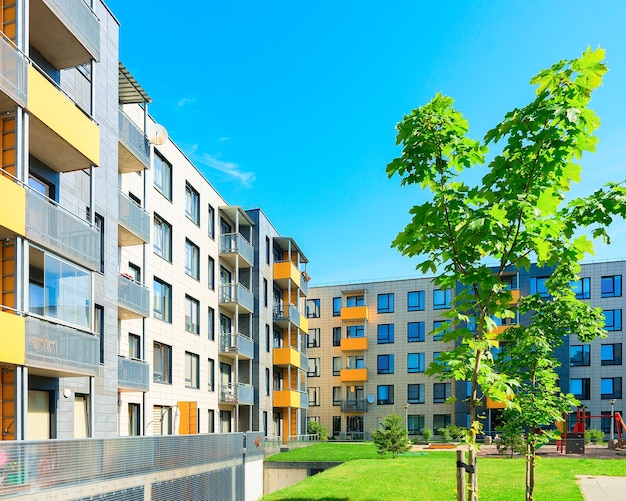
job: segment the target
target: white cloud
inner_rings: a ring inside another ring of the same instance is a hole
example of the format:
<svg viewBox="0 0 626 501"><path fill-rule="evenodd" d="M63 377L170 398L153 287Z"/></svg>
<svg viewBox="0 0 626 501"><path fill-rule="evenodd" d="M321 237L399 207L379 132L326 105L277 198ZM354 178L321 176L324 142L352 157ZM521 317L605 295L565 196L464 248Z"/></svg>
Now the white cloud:
<svg viewBox="0 0 626 501"><path fill-rule="evenodd" d="M228 137L221 137L217 140L220 142L225 142L230 141L230 138Z"/></svg>
<svg viewBox="0 0 626 501"><path fill-rule="evenodd" d="M177 104L178 108L181 108L186 105L191 104L195 102L195 100L191 98L183 98L179 100Z"/></svg>
<svg viewBox="0 0 626 501"><path fill-rule="evenodd" d="M211 155L206 153L199 157L199 162L213 169L223 173L232 178L238 180L246 187L250 187L255 180L255 173L243 171L239 165L233 162L229 162L221 160L217 157Z"/></svg>

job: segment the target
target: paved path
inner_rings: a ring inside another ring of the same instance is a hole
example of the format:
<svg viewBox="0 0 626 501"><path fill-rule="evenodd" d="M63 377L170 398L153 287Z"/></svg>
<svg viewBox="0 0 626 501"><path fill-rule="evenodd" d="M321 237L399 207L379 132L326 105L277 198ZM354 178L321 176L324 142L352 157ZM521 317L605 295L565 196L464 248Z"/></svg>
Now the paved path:
<svg viewBox="0 0 626 501"><path fill-rule="evenodd" d="M626 477L606 476L597 476L577 475L577 480L584 498L587 501L623 501L626 497Z"/></svg>

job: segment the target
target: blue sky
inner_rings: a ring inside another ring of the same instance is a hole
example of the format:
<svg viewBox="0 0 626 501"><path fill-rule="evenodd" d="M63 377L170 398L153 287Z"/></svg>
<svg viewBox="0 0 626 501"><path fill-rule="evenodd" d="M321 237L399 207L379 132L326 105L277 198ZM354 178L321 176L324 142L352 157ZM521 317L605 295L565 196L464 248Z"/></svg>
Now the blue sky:
<svg viewBox="0 0 626 501"><path fill-rule="evenodd" d="M583 157L583 180L573 193L581 196L607 182L626 179L626 1L355 1L259 1L208 0L184 2L183 16L166 1L111 0L107 3L120 22L120 59L152 97L151 113L230 205L261 207L282 235L294 237L308 257L312 285L414 276L416 262L403 257L389 244L409 220L408 209L426 198L418 188L399 187L398 179L387 179L385 165L401 152L395 145L395 125L405 113L429 101L438 91L451 96L470 123L470 136L480 138L512 108L528 104L535 92L528 82L533 75L559 60L576 57L588 46L606 48L609 71L591 103L602 120L597 153ZM597 245L595 259L625 257L626 225L620 222L611 229L615 239L610 247Z"/></svg>

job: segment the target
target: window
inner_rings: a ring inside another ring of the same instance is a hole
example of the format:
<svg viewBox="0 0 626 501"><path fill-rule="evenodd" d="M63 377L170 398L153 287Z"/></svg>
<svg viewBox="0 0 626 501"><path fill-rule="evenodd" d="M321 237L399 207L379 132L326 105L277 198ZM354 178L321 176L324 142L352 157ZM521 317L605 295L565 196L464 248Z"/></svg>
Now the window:
<svg viewBox="0 0 626 501"><path fill-rule="evenodd" d="M153 310L153 314L154 318L162 320L169 323L172 321L171 314L172 299L171 290L171 286L168 284L155 277L153 283L153 297L154 301Z"/></svg>
<svg viewBox="0 0 626 501"><path fill-rule="evenodd" d="M450 426L451 422L451 415L449 414L434 414L433 417L433 426L434 430L439 430L440 428L444 428Z"/></svg>
<svg viewBox="0 0 626 501"><path fill-rule="evenodd" d="M200 197L198 192L188 183L186 183L185 192L185 212L187 217L198 226L200 225Z"/></svg>
<svg viewBox="0 0 626 501"><path fill-rule="evenodd" d="M133 263L129 262L128 265L129 273L134 281L138 283L141 283L141 267Z"/></svg>
<svg viewBox="0 0 626 501"><path fill-rule="evenodd" d="M263 304L266 309L268 306L268 283L267 279L264 278L263 281Z"/></svg>
<svg viewBox="0 0 626 501"><path fill-rule="evenodd" d="M215 209L210 204L208 207L208 235L211 239L215 239Z"/></svg>
<svg viewBox="0 0 626 501"><path fill-rule="evenodd" d="M161 383L171 383L171 346L170 346L156 342L153 345L153 381Z"/></svg>
<svg viewBox="0 0 626 501"><path fill-rule="evenodd" d="M377 385L377 405L394 405L394 385Z"/></svg>
<svg viewBox="0 0 626 501"><path fill-rule="evenodd" d="M199 270L199 248L194 243L187 239L186 238L185 245L185 272L187 275L199 280L200 275Z"/></svg>
<svg viewBox="0 0 626 501"><path fill-rule="evenodd" d="M332 416L332 433L333 437L339 436L339 435L341 431L341 416Z"/></svg>
<svg viewBox="0 0 626 501"><path fill-rule="evenodd" d="M622 399L622 377L615 377L613 378L601 378L601 399Z"/></svg>
<svg viewBox="0 0 626 501"><path fill-rule="evenodd" d="M215 290L215 261L210 255L208 258L208 286L211 290Z"/></svg>
<svg viewBox="0 0 626 501"><path fill-rule="evenodd" d="M318 387L309 387L307 388L308 396L308 402L309 406L320 406L320 388Z"/></svg>
<svg viewBox="0 0 626 501"><path fill-rule="evenodd" d="M444 321L438 320L440 321L434 321L433 324L433 331L436 331L444 326L450 325L449 324L449 322L444 320ZM445 329L439 332L434 333L433 336L433 340L437 341L441 340L445 333L450 332L450 328L445 328Z"/></svg>
<svg viewBox="0 0 626 501"><path fill-rule="evenodd" d="M383 355L377 355L377 374L394 374L394 354L385 354Z"/></svg>
<svg viewBox="0 0 626 501"><path fill-rule="evenodd" d="M215 311L212 307L208 307L208 339L214 342L215 338Z"/></svg>
<svg viewBox="0 0 626 501"><path fill-rule="evenodd" d="M319 377L320 375L320 358L309 358L308 361L308 369L307 376L312 377Z"/></svg>
<svg viewBox="0 0 626 501"><path fill-rule="evenodd" d="M378 313L394 313L394 293L387 293L385 294L378 294Z"/></svg>
<svg viewBox="0 0 626 501"><path fill-rule="evenodd" d="M580 278L579 280L571 282L570 284L574 293L575 293L577 299L590 299L590 278L586 277L584 278Z"/></svg>
<svg viewBox="0 0 626 501"><path fill-rule="evenodd" d="M128 334L129 354L129 358L136 360L142 360L141 349L141 340L140 336L135 334L130 333Z"/></svg>
<svg viewBox="0 0 626 501"><path fill-rule="evenodd" d="M590 378L578 378L576 379L570 379L570 387L569 392L573 394L576 399L580 400L590 400Z"/></svg>
<svg viewBox="0 0 626 501"><path fill-rule="evenodd" d="M170 224L156 214L155 213L153 223L154 245L154 253L170 262L172 261L172 228Z"/></svg>
<svg viewBox="0 0 626 501"><path fill-rule="evenodd" d="M601 297L622 297L621 279L621 275L614 275L612 276L605 276L601 277Z"/></svg>
<svg viewBox="0 0 626 501"><path fill-rule="evenodd" d="M603 416L601 419L601 430L605 433L610 433L611 421L611 411L601 411L601 416Z"/></svg>
<svg viewBox="0 0 626 501"><path fill-rule="evenodd" d="M379 324L377 330L377 344L389 344L394 343L394 324Z"/></svg>
<svg viewBox="0 0 626 501"><path fill-rule="evenodd" d="M306 304L307 312L307 318L319 318L320 316L320 299L309 299Z"/></svg>
<svg viewBox="0 0 626 501"><path fill-rule="evenodd" d="M341 312L341 303L342 305L341 297L334 297L332 301L333 309L333 317L337 317L340 316Z"/></svg>
<svg viewBox="0 0 626 501"><path fill-rule="evenodd" d="M269 396L270 394L270 389L271 385L270 380L270 370L271 369L267 368L265 370L265 396Z"/></svg>
<svg viewBox="0 0 626 501"><path fill-rule="evenodd" d="M333 327L333 346L340 346L341 340L341 327Z"/></svg>
<svg viewBox="0 0 626 501"><path fill-rule="evenodd" d="M407 389L407 402L413 404L421 404L425 403L424 392L424 384L408 384Z"/></svg>
<svg viewBox="0 0 626 501"><path fill-rule="evenodd" d="M614 344L601 344L601 365L622 365L622 343L616 343Z"/></svg>
<svg viewBox="0 0 626 501"><path fill-rule="evenodd" d="M94 332L98 334L99 340L99 363L104 365L105 361L105 347L104 324L104 307L96 304L94 307Z"/></svg>
<svg viewBox="0 0 626 501"><path fill-rule="evenodd" d="M215 360L210 358L208 360L208 391L213 392L215 391Z"/></svg>
<svg viewBox="0 0 626 501"><path fill-rule="evenodd" d="M100 234L100 243L99 247L100 253L100 261L99 272L104 274L105 256L105 237L104 233L105 229L104 217L97 213L94 213L94 223Z"/></svg>
<svg viewBox="0 0 626 501"><path fill-rule="evenodd" d="M199 388L199 368L198 364L199 356L193 353L185 352L185 386L188 388Z"/></svg>
<svg viewBox="0 0 626 501"><path fill-rule="evenodd" d="M128 403L129 427L129 436L137 436L141 435L141 425L140 404L132 403Z"/></svg>
<svg viewBox="0 0 626 501"><path fill-rule="evenodd" d="M356 355L354 356L347 356L346 359L346 368L349 369L358 369L363 368L365 367L365 363L364 356L362 355Z"/></svg>
<svg viewBox="0 0 626 501"><path fill-rule="evenodd" d="M407 342L425 342L425 327L424 322L411 322L407 324Z"/></svg>
<svg viewBox="0 0 626 501"><path fill-rule="evenodd" d="M333 357L333 376L338 376L340 375L341 367L341 357Z"/></svg>
<svg viewBox="0 0 626 501"><path fill-rule="evenodd" d="M270 352L271 346L270 327L268 324L265 324L265 350L268 354Z"/></svg>
<svg viewBox="0 0 626 501"><path fill-rule="evenodd" d="M570 367L583 366L590 366L590 345L571 345L570 348Z"/></svg>
<svg viewBox="0 0 626 501"><path fill-rule="evenodd" d="M333 393L332 392L333 398L332 406L339 406L341 403L341 387L332 387Z"/></svg>
<svg viewBox="0 0 626 501"><path fill-rule="evenodd" d="M280 348L284 345L283 344L282 332L278 330L274 330L273 333L273 344L274 348Z"/></svg>
<svg viewBox="0 0 626 501"><path fill-rule="evenodd" d="M407 356L407 367L408 373L420 373L424 372L425 368L425 353L408 353Z"/></svg>
<svg viewBox="0 0 626 501"><path fill-rule="evenodd" d="M170 201L172 200L172 166L160 153L155 150L154 159L154 185L157 190Z"/></svg>
<svg viewBox="0 0 626 501"><path fill-rule="evenodd" d="M266 246L266 257L266 264L268 264L268 266L271 262L271 249L270 238L268 237L265 238Z"/></svg>
<svg viewBox="0 0 626 501"><path fill-rule="evenodd" d="M365 302L364 295L356 295L352 296L347 296L346 301L346 306L348 307L365 306Z"/></svg>
<svg viewBox="0 0 626 501"><path fill-rule="evenodd" d="M549 277L531 277L530 290L530 294L539 294L541 298L549 298L550 296L549 291L548 293L546 282Z"/></svg>
<svg viewBox="0 0 626 501"><path fill-rule="evenodd" d="M451 304L451 294L450 289L440 290L442 289L435 289L433 292L433 309L443 309L450 308Z"/></svg>
<svg viewBox="0 0 626 501"><path fill-rule="evenodd" d="M308 334L308 338L307 347L310 348L320 347L320 331L319 327L314 329L309 329Z"/></svg>
<svg viewBox="0 0 626 501"><path fill-rule="evenodd" d="M188 332L199 335L200 331L199 320L199 301L187 295L185 297L185 330Z"/></svg>
<svg viewBox="0 0 626 501"><path fill-rule="evenodd" d="M407 293L407 311L423 311L425 308L425 291L412 291Z"/></svg>
<svg viewBox="0 0 626 501"><path fill-rule="evenodd" d="M605 330L610 331L622 331L622 309L617 309L615 310L605 310L603 311L605 318Z"/></svg>
<svg viewBox="0 0 626 501"><path fill-rule="evenodd" d="M407 430L409 435L414 435L421 434L424 428L425 420L425 415L408 415L407 419L408 421L407 426Z"/></svg>
<svg viewBox="0 0 626 501"><path fill-rule="evenodd" d="M433 403L445 403L448 398L450 398L451 387L451 383L433 383Z"/></svg>
<svg viewBox="0 0 626 501"><path fill-rule="evenodd" d="M364 337L364 326L362 325L354 325L352 326L347 326L346 329L346 334L347 338L360 338Z"/></svg>
<svg viewBox="0 0 626 501"><path fill-rule="evenodd" d="M208 409L208 418L207 416L208 422L208 433L215 433L215 410L213 409Z"/></svg>

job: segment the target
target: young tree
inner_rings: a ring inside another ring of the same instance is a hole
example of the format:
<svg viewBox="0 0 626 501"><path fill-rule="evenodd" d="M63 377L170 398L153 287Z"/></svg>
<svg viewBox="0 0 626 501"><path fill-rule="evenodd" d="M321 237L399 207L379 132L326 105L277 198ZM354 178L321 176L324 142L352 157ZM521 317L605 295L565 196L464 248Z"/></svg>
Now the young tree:
<svg viewBox="0 0 626 501"><path fill-rule="evenodd" d="M372 431L371 435L379 454L383 455L388 452L392 452L392 458L395 458L396 454L409 450L410 446L405 426L401 417L396 414L392 414L386 417L380 428Z"/></svg>
<svg viewBox="0 0 626 501"><path fill-rule="evenodd" d="M328 430L322 425L318 421L307 420L307 434L317 434L320 441L327 441L328 437Z"/></svg>
<svg viewBox="0 0 626 501"><path fill-rule="evenodd" d="M417 269L424 273L439 273L435 282L440 288L457 289L447 326L442 326L443 341L455 341L455 348L441 354L427 373L472 383L468 403L471 425L467 435L470 447L469 500L477 501L476 436L481 430L476 411L481 402L479 390L496 401L510 401L517 386L519 374L500 372L494 367L492 351L499 344L495 320L515 317L518 307L503 278L514 269L529 269L532 258L541 266L554 266L554 275L568 281L576 278L582 258L592 250L592 243L579 229L593 225L592 235L607 237L606 228L613 214L625 212L624 189L621 185L610 185L585 199L564 203L572 182L579 181L581 168L576 162L584 152L594 150L599 119L588 106L593 90L599 86L606 69L603 50L588 49L577 59L562 61L541 72L530 81L537 86L535 99L526 106L509 112L502 121L487 133L483 142L467 138L468 123L454 107L452 98L438 94L427 104L405 116L397 126L397 144L402 144L402 155L388 164L387 174L400 176L402 185L416 185L432 193L432 199L410 209L412 219L391 244L405 255L420 257ZM471 186L459 177L485 161L488 144L503 144L499 154L489 162L487 172L477 185ZM588 339L601 332L602 322L581 325L578 335ZM560 309L560 314L570 317L589 306L579 302L576 310ZM567 295L565 305L578 300ZM495 266L486 265L486 259L497 262Z"/></svg>

